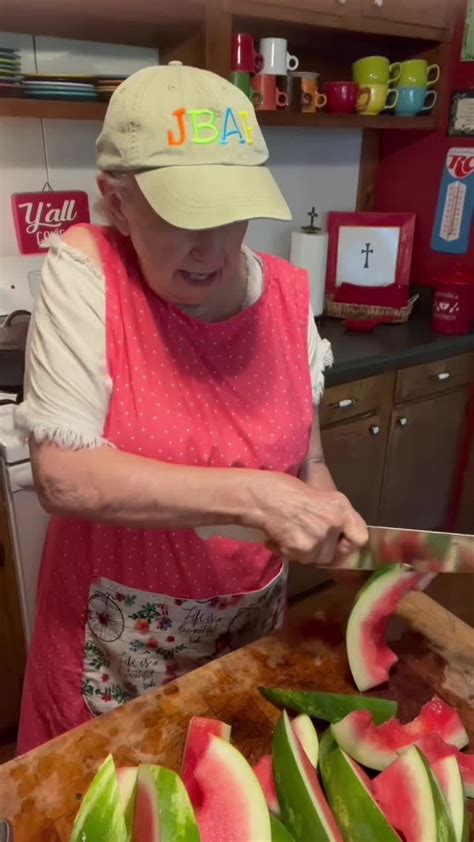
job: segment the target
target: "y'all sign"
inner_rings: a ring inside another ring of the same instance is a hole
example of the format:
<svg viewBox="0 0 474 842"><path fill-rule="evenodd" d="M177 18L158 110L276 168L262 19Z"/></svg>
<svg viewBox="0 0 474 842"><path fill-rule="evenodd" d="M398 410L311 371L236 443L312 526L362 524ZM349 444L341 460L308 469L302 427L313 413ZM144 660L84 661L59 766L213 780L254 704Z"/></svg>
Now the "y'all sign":
<svg viewBox="0 0 474 842"><path fill-rule="evenodd" d="M85 191L57 191L13 194L11 198L13 215L18 245L21 254L27 254L41 253L49 248L49 241L53 233L61 234L73 225L80 223L88 223L90 219L88 196Z"/></svg>

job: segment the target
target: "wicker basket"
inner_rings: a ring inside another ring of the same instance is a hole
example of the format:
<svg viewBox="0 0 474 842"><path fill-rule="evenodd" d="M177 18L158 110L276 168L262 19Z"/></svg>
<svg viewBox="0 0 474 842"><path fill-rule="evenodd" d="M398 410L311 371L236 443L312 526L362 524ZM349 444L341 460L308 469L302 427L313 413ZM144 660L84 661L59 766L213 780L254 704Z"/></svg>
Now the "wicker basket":
<svg viewBox="0 0 474 842"><path fill-rule="evenodd" d="M403 308L395 308L343 303L337 302L328 297L325 300L325 314L332 318L360 320L378 320L388 323L403 323L407 321L419 296L414 294Z"/></svg>

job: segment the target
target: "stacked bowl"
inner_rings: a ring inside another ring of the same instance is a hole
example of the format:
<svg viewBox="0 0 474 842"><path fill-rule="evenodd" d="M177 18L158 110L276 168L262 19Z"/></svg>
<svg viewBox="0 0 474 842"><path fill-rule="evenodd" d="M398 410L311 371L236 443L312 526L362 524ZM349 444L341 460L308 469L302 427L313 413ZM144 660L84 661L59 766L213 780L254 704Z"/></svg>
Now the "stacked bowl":
<svg viewBox="0 0 474 842"><path fill-rule="evenodd" d="M99 99L104 100L109 100L116 89L128 76L121 76L111 74L107 75L95 76L95 83L96 89Z"/></svg>
<svg viewBox="0 0 474 842"><path fill-rule="evenodd" d="M23 92L21 84L21 59L19 51L17 50L0 46L0 97L21 97Z"/></svg>
<svg viewBox="0 0 474 842"><path fill-rule="evenodd" d="M89 77L82 76L39 74L28 74L23 77L23 86L25 94L29 98L37 99L58 100L81 101L97 100L97 94L93 79Z"/></svg>

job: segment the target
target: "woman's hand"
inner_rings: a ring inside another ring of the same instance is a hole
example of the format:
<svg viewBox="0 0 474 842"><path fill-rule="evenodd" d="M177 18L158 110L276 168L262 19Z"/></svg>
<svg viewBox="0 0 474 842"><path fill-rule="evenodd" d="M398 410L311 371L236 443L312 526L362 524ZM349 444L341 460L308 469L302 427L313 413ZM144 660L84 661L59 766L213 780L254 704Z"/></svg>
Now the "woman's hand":
<svg viewBox="0 0 474 842"><path fill-rule="evenodd" d="M258 526L269 536L269 548L292 561L323 566L341 563L347 556L368 542L368 532L366 524L344 495L335 490L318 491L299 480L283 474L263 473L255 489L257 509L260 513Z"/></svg>

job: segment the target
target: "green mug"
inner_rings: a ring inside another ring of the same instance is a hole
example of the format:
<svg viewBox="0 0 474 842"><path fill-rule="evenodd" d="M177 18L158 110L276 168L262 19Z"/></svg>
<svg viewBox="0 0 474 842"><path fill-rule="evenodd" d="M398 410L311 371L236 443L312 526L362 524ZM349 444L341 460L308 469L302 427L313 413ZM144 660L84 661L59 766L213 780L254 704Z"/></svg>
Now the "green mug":
<svg viewBox="0 0 474 842"><path fill-rule="evenodd" d="M381 56L373 56L363 58L355 62L352 67L353 71L353 81L361 85L376 85L393 84L397 83L400 77L400 62L390 63L389 59Z"/></svg>
<svg viewBox="0 0 474 842"><path fill-rule="evenodd" d="M359 96L357 106L357 112L362 115L371 116L376 116L386 110L394 110L399 100L399 94L398 90L389 88L388 85L375 84L364 87L359 92Z"/></svg>
<svg viewBox="0 0 474 842"><path fill-rule="evenodd" d="M428 65L428 62L422 59L413 59L401 63L401 68L400 77L396 84L401 87L412 87L425 88L434 85L440 79L440 66L436 64Z"/></svg>
<svg viewBox="0 0 474 842"><path fill-rule="evenodd" d="M230 81L244 93L245 93L247 97L251 98L251 80L250 73L246 72L238 71L233 71L230 76Z"/></svg>

